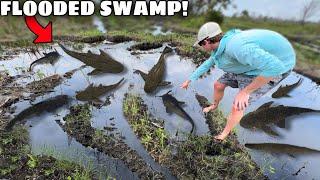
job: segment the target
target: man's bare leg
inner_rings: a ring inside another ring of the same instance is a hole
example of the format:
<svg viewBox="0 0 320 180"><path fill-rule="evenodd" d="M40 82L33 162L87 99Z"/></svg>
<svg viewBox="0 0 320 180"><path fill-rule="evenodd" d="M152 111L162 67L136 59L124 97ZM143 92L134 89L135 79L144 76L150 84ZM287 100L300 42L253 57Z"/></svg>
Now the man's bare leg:
<svg viewBox="0 0 320 180"><path fill-rule="evenodd" d="M239 110L234 106L233 105L232 110L227 119L227 123L222 133L217 136L213 137L216 139L220 140L224 140L235 126L239 123L244 114L244 111L246 110Z"/></svg>
<svg viewBox="0 0 320 180"><path fill-rule="evenodd" d="M217 81L214 84L214 88L213 101L212 105L209 106L203 109L203 112L208 112L212 110L214 110L218 107L219 103L223 97L224 95L224 91L226 87L226 85L221 83Z"/></svg>

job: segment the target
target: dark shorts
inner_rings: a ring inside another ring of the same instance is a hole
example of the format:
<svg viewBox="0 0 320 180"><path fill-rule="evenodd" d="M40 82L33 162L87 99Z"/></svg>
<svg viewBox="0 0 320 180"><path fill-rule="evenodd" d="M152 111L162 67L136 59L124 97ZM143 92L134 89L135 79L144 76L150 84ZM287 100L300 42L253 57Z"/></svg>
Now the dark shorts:
<svg viewBox="0 0 320 180"><path fill-rule="evenodd" d="M257 76L253 76L242 74L226 73L220 77L217 81L233 88L238 88L241 90L243 89L251 83ZM288 72L283 74L276 77L271 81L267 84L258 89L252 93L250 95L249 100L249 104L255 101L265 94L273 88L278 84L280 83L280 81L287 77L290 73L292 71L288 71Z"/></svg>

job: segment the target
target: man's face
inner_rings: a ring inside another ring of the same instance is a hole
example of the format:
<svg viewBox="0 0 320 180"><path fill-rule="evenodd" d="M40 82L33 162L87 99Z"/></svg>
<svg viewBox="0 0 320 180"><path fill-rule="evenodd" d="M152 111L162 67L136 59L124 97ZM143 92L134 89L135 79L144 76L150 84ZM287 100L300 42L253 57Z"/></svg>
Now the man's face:
<svg viewBox="0 0 320 180"><path fill-rule="evenodd" d="M213 43L209 43L211 42L207 39L204 40L199 42L199 44L206 52L210 52L216 50L218 48L219 44L219 42Z"/></svg>

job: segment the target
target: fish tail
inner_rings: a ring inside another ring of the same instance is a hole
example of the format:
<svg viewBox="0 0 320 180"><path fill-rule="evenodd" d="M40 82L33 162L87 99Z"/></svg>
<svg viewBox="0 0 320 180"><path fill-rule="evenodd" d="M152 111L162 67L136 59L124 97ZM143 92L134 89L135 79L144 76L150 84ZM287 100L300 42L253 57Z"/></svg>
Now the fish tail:
<svg viewBox="0 0 320 180"><path fill-rule="evenodd" d="M193 120L187 113L186 115L192 126L192 128L190 132L190 133L194 134L195 130L195 125Z"/></svg>
<svg viewBox="0 0 320 180"><path fill-rule="evenodd" d="M190 132L191 134L195 134L195 127L193 123L192 124L192 128Z"/></svg>
<svg viewBox="0 0 320 180"><path fill-rule="evenodd" d="M123 78L117 83L118 85L124 81L124 78Z"/></svg>
<svg viewBox="0 0 320 180"><path fill-rule="evenodd" d="M58 44L62 49L63 51L68 52L70 51L61 44L59 42Z"/></svg>
<svg viewBox="0 0 320 180"><path fill-rule="evenodd" d="M31 72L32 70L32 66L38 61L35 61L31 63L29 67L29 70L27 71Z"/></svg>

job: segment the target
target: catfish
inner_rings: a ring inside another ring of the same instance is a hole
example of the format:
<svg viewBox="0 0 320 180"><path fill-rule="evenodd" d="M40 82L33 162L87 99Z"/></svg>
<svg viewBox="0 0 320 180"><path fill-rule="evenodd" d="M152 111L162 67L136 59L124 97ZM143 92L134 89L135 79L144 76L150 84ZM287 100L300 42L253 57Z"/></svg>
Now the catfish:
<svg viewBox="0 0 320 180"><path fill-rule="evenodd" d="M146 73L145 73L139 70L135 70L134 73L136 73L140 74L145 82L144 89L145 92L147 93L151 93L155 91L159 86L166 86L172 83L165 81L163 81L163 80L165 72L165 56L173 51L170 47L167 46L163 51L156 65L154 65L147 75Z"/></svg>
<svg viewBox="0 0 320 180"><path fill-rule="evenodd" d="M273 130L271 126L275 125L281 128L286 128L285 119L288 117L304 113L313 112L320 112L320 110L316 110L305 108L297 107L293 107L281 105L271 107L273 101L266 103L261 106L256 110L247 114L241 119L240 124L243 127L249 129L258 129L263 131L272 136L279 136L279 134Z"/></svg>
<svg viewBox="0 0 320 180"><path fill-rule="evenodd" d="M168 91L168 92L162 95L157 97L161 97L163 102L166 109L166 112L170 114L174 112L174 113L187 120L191 123L192 126L191 133L194 133L195 125L193 120L184 110L181 106L182 105L186 104L185 103L177 100L176 98L169 94L172 91Z"/></svg>
<svg viewBox="0 0 320 180"><path fill-rule="evenodd" d="M66 53L74 58L75 58L87 65L92 67L96 69L91 72L87 74L90 75L96 75L104 73L111 73L116 74L120 73L124 71L124 65L119 62L115 60L108 54L100 49L100 55L94 54L90 51L86 53L82 53L71 51L66 48L61 44L58 45L66 52Z"/></svg>
<svg viewBox="0 0 320 180"><path fill-rule="evenodd" d="M277 90L278 91L276 91L272 94L272 98L290 97L291 96L287 94L290 92L301 84L302 78L300 78L296 83L289 85L284 86L280 86Z"/></svg>
<svg viewBox="0 0 320 180"><path fill-rule="evenodd" d="M6 125L5 130L10 131L11 131L14 125L18 122L22 122L26 119L36 115L39 115L45 112L52 112L61 107L68 104L71 98L70 98L66 95L59 95L54 97L53 97L38 103L29 107L25 109L16 116Z"/></svg>
<svg viewBox="0 0 320 180"><path fill-rule="evenodd" d="M38 64L49 64L53 65L57 62L60 57L60 55L57 51L53 51L48 53L43 53L45 56L38 59L31 63L29 67L29 71L32 71L32 66Z"/></svg>
<svg viewBox="0 0 320 180"><path fill-rule="evenodd" d="M310 148L293 145L287 144L269 143L262 143L254 144L248 143L244 146L250 149L259 150L271 153L276 153L287 154L293 157L297 156L295 155L309 154L320 153L320 150L312 149Z"/></svg>
<svg viewBox="0 0 320 180"><path fill-rule="evenodd" d="M93 84L90 84L86 89L82 91L77 93L76 98L77 100L84 101L88 101L98 103L102 104L101 103L103 102L98 98L101 96L113 90L119 86L124 80L124 78L123 77L120 81L115 84L110 85L106 86L102 85L101 84L97 86L93 86Z"/></svg>

